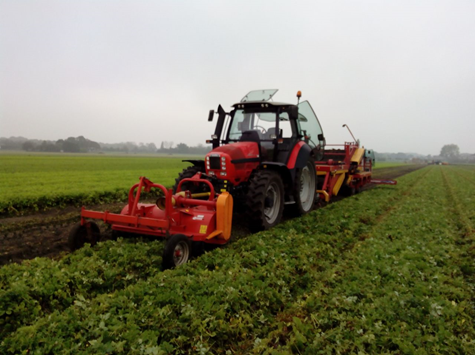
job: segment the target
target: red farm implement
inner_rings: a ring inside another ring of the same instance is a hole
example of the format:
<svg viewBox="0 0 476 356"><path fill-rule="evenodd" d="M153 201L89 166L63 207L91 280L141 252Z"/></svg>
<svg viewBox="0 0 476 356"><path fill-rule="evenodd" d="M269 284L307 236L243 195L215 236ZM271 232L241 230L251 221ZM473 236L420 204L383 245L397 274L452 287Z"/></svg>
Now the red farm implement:
<svg viewBox="0 0 476 356"><path fill-rule="evenodd" d="M162 185L153 183L145 177L141 177L139 182L129 190L128 203L122 210L120 214L87 210L83 207L81 213L81 222L71 231L69 241L71 249L77 249L87 242L95 244L99 237L99 227L86 219L92 219L101 220L111 225L113 231L120 232L150 235L166 238L167 242L164 252L164 267L171 267L181 264L187 261L191 254L191 241L220 245L225 244L230 237L231 231L233 200L232 196L227 192L216 194L213 186L208 180L202 179L197 175L191 178L183 179L179 184L174 195L171 189L167 189ZM139 202L142 189L148 193L152 188L158 189L162 194L155 204L143 204ZM192 194L187 190L181 191L182 184L187 182L192 185L203 185L209 188L208 192ZM204 197L208 197L208 200L198 199Z"/></svg>

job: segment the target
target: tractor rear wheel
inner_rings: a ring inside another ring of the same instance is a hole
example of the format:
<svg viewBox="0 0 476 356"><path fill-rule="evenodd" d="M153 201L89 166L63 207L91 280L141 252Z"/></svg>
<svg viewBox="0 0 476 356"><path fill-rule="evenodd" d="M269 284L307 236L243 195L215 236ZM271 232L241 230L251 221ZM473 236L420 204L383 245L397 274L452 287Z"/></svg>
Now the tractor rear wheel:
<svg viewBox="0 0 476 356"><path fill-rule="evenodd" d="M169 269L186 263L192 255L191 250L191 243L188 237L182 234L174 234L167 240L163 255L163 260L162 264L164 269Z"/></svg>
<svg viewBox="0 0 476 356"><path fill-rule="evenodd" d="M291 208L294 215L298 216L303 215L307 213L313 209L316 196L316 171L313 159L309 159L306 165L302 168L297 170L296 177L294 185L293 193L295 202Z"/></svg>
<svg viewBox="0 0 476 356"><path fill-rule="evenodd" d="M284 190L283 183L280 176L275 171L257 171L252 177L249 184L246 202L249 227L252 232L255 232L268 229L276 225L281 221L284 205Z"/></svg>
<svg viewBox="0 0 476 356"><path fill-rule="evenodd" d="M72 252L83 247L85 243L89 243L92 247L99 241L100 237L100 230L97 224L93 222L87 222L83 225L80 223L75 224L71 230L68 239L68 246Z"/></svg>

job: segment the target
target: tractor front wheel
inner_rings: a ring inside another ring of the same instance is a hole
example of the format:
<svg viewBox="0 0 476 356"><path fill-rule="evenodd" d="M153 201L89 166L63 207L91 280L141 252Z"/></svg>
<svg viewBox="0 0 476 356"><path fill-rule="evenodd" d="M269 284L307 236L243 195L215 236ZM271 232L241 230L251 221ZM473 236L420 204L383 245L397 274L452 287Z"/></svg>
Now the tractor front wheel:
<svg viewBox="0 0 476 356"><path fill-rule="evenodd" d="M93 222L87 222L83 225L80 223L75 224L71 230L68 239L68 246L72 252L83 247L85 243L89 243L92 247L99 241L100 237L100 230L97 224Z"/></svg>
<svg viewBox="0 0 476 356"><path fill-rule="evenodd" d="M163 269L169 269L184 264L188 261L192 254L191 251L191 243L188 237L182 234L175 234L167 240L163 255Z"/></svg>
<svg viewBox="0 0 476 356"><path fill-rule="evenodd" d="M257 171L250 180L246 201L247 209L247 215L249 223L249 227L252 232L255 232L268 229L276 225L281 221L284 205L284 190L283 183L280 176L275 171Z"/></svg>

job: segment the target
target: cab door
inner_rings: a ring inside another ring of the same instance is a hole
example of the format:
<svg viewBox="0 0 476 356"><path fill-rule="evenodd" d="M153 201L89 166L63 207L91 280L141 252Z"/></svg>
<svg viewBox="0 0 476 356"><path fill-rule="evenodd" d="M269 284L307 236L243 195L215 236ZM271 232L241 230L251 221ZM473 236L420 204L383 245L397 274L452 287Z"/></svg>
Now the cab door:
<svg viewBox="0 0 476 356"><path fill-rule="evenodd" d="M311 147L314 154L316 160L321 160L323 156L325 144L325 140L322 128L317 117L308 101L305 101L298 104L298 121L297 119L299 133L302 137L301 139L307 143Z"/></svg>

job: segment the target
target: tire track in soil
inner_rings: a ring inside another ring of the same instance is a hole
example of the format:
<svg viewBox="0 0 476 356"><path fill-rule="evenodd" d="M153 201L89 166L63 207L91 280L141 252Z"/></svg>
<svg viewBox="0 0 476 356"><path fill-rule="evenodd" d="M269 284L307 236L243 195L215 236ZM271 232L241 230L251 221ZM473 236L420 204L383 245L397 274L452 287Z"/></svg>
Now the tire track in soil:
<svg viewBox="0 0 476 356"><path fill-rule="evenodd" d="M475 231L473 226L469 224L464 213L460 203L457 198L457 194L453 186L450 182L446 172L444 169L440 169L444 184L447 194L447 201L448 199L450 209L457 218L458 222L456 226L461 233L462 237L466 238L472 235ZM460 176L462 178L466 177Z"/></svg>
<svg viewBox="0 0 476 356"><path fill-rule="evenodd" d="M401 203L406 197L410 195L413 190L422 182L424 177L425 177L431 172L433 168L430 168L425 171L409 186L407 190L406 190L400 195L398 197L395 201L397 203ZM381 222L396 209L400 206L398 204L394 204L376 219L376 223Z"/></svg>
<svg viewBox="0 0 476 356"><path fill-rule="evenodd" d="M459 177L460 177L466 181L474 185L475 183L474 175L473 174L470 178L459 171L455 170L452 171L452 172Z"/></svg>
<svg viewBox="0 0 476 356"><path fill-rule="evenodd" d="M12 217L0 219L0 266L6 264L39 257L59 258L70 250L67 245L68 234L71 228L80 218L80 208L70 206L63 209L52 209L42 213L17 217ZM426 166L400 166L376 170L373 175L375 179L390 179L402 176ZM251 234L246 227L246 219L238 213L234 218L232 237L231 241ZM120 212L125 203L114 203L87 207L92 210L116 212ZM110 226L98 221L101 232L101 241L112 239ZM330 203L335 203L345 197L338 196ZM361 190L366 190L374 188L376 184L372 184ZM285 216L285 220L290 218Z"/></svg>
<svg viewBox="0 0 476 356"><path fill-rule="evenodd" d="M475 272L475 243L474 236L475 232L474 225L469 223L467 220L467 215L464 213L463 208L457 197L457 194L447 175L446 171L444 169L440 169L441 174L443 179L443 183L446 189L446 198L448 202L449 210L455 217L455 221L451 220L461 240L456 243L461 247L458 253L460 259L464 261L472 261L469 263L465 264L455 263L464 276L466 281L471 287L474 294ZM475 300L473 297L472 304L474 310Z"/></svg>

